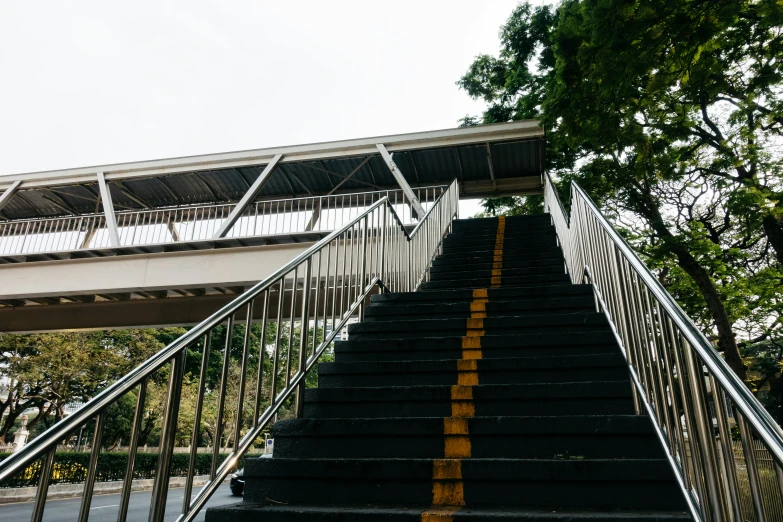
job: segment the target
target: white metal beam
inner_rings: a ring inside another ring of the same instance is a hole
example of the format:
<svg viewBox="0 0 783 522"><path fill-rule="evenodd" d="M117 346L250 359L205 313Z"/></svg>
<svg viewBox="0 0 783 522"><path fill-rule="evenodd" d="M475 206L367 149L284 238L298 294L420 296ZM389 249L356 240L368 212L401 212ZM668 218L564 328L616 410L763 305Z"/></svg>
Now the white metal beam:
<svg viewBox="0 0 783 522"><path fill-rule="evenodd" d="M14 180L11 184L0 196L0 210L9 202L18 189L21 183L21 180Z"/></svg>
<svg viewBox="0 0 783 522"><path fill-rule="evenodd" d="M111 246L115 247L119 247L120 243L118 230L115 217L113 204L109 188L106 182L105 177L103 172L98 172L97 175L103 209Z"/></svg>
<svg viewBox="0 0 783 522"><path fill-rule="evenodd" d="M408 199L411 206L418 217L418 219L422 219L425 213L423 208L394 161L384 145L381 142L375 145L386 163L390 170L392 175L395 179L405 195Z"/></svg>
<svg viewBox="0 0 783 522"><path fill-rule="evenodd" d="M229 215L223 222L213 237L216 239L225 237L229 231L249 205L255 198L269 178L283 156L282 154L276 154L264 169Z"/></svg>

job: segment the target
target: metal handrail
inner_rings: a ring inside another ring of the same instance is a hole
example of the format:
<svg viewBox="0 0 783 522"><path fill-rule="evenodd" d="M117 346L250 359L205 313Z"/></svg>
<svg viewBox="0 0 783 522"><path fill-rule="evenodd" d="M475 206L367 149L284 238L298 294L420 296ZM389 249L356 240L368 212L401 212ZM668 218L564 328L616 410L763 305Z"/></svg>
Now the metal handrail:
<svg viewBox="0 0 783 522"><path fill-rule="evenodd" d="M57 445L95 418L95 429L79 519L87 520L101 444L101 436L107 408L131 391L138 389L138 398L130 436L129 453L118 519L125 521L147 385L157 371L168 363L170 367L158 462L155 475L149 521L157 521L163 518L183 380L186 349L200 347L202 356L198 395L191 444L191 457L182 512L177 522L190 522L292 394L297 415L303 412L305 376L351 318L357 314L361 317L366 298L377 288L393 291L412 291L427 278L430 264L441 248L441 243L458 211L458 186L456 180L436 200L413 231L408 232L387 197L383 197L340 229L330 234L154 355L28 444L22 450L0 463L0 483L6 482L41 459L40 476L32 520L38 522L42 518ZM210 478L191 502L191 493L207 371L210 359L213 331L224 324L226 331L218 396L218 406ZM241 360L232 362L241 365L232 452L218 467L233 343L232 330L242 319L243 309L245 325ZM244 417L249 355L254 346L251 331L253 322L261 326L258 349L258 367L252 416ZM267 380L263 363L268 347L267 338L274 322L273 369ZM269 390L269 406L261 410L265 381ZM298 356L293 336L299 328ZM254 313L255 305L261 305L260 321ZM241 435L246 420L253 425ZM281 349L286 349L285 359L281 359ZM291 367L294 357L298 366Z"/></svg>
<svg viewBox="0 0 783 522"><path fill-rule="evenodd" d="M783 495L783 432L770 415L714 349L707 339L604 216L582 188L572 181L570 218L566 215L551 178L545 176L545 206L552 216L560 243L564 245L569 272L573 283L591 282L600 308L606 313L629 364L637 413L644 411L649 414L686 498L691 514L699 521L754 519L765 522L772 500L763 493L776 488L776 495ZM776 486L762 488L753 441L760 441L775 461L773 473ZM745 452L746 470L736 468L731 439L731 420L738 428ZM746 474L751 498L743 500L738 481ZM743 510L743 506L752 506L752 511Z"/></svg>
<svg viewBox="0 0 783 522"><path fill-rule="evenodd" d="M398 217L406 224L418 223L412 213L402 190L384 190L379 191L256 201L249 206L239 217L226 236L233 238L314 232L325 232L338 229L382 197L387 197L390 203L398 208ZM215 204L170 207L115 212L120 246L156 245L182 242L210 240L235 206L235 202ZM96 214L0 221L0 255L20 255L36 253L49 253L111 247L104 214ZM425 186L412 189L425 208L431 206L446 186Z"/></svg>

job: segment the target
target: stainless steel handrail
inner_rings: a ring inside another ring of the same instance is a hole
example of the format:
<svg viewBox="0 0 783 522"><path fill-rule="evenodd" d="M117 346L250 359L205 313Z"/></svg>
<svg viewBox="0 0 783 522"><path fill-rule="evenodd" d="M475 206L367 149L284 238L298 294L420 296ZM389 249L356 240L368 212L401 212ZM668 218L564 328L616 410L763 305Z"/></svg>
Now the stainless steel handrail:
<svg viewBox="0 0 783 522"><path fill-rule="evenodd" d="M648 413L665 448L694 518L701 521L754 519L763 522L768 519L768 507L773 502L765 497L764 491L776 490L773 495L783 495L783 433L774 420L711 345L707 339L603 215L582 188L572 182L570 219L565 213L552 180L545 176L545 206L552 216L559 239L564 248L571 278L574 283L589 282L593 284L597 300L610 321L628 362L634 387L634 398L638 413ZM760 441L775 461L775 469L762 478L755 456L754 441ZM731 439L732 420L745 447L746 470L736 468ZM739 483L746 480L750 498L744 498ZM777 483L763 489L761 479Z"/></svg>
<svg viewBox="0 0 783 522"><path fill-rule="evenodd" d="M295 412L302 415L305 377L351 317L362 314L366 298L377 288L393 291L412 291L427 278L431 261L440 250L442 241L458 211L458 187L456 179L435 201L412 232L408 233L388 199L384 196L340 229L330 234L176 340L90 400L81 408L34 439L19 452L0 463L0 483L6 482L41 459L40 476L32 521L41 521L57 445L95 418L95 429L80 517L86 521L100 448L100 438L107 408L129 392L139 389L139 397L130 435L131 442L118 520L125 520L144 399L148 384L156 372L168 363L171 368L149 521L161 520L164 514L171 458L183 379L186 348L201 347L202 359L193 439L197 439L201 428L196 424L201 414L207 365L213 356L212 335L218 327L226 327L212 463L210 478L193 500L187 495L178 522L191 521L288 398L295 395ZM217 466L226 402L234 327L244 319L246 325L242 343L242 357L232 363L241 365L232 451L221 465ZM250 350L254 347L250 330L253 323L261 325L253 415L243 419ZM188 494L192 488L196 440L191 440L192 451L186 486ZM271 374L265 375L263 362L270 345L273 349L273 368ZM269 390L269 406L261 410L265 382ZM274 322L274 342L268 345L266 337ZM260 322L254 313L256 305L261 306ZM299 347L293 342L298 327Z"/></svg>

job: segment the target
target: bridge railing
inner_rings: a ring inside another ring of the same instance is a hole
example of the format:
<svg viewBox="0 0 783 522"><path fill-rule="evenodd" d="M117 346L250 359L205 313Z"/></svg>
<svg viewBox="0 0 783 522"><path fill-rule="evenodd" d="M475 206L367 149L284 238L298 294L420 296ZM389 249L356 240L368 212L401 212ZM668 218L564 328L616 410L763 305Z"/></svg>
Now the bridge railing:
<svg viewBox="0 0 783 522"><path fill-rule="evenodd" d="M727 520L735 522L783 520L780 499L783 494L783 433L774 420L630 247L605 218L583 189L575 183L571 184L570 217L565 213L551 179L545 176L545 208L551 215L566 256L567 265L573 283L592 283L597 303L609 319L629 366L637 413L649 415L695 520L702 522ZM744 458L735 460L734 441L740 443ZM760 455L766 455L767 462L760 462Z"/></svg>
<svg viewBox="0 0 783 522"><path fill-rule="evenodd" d="M122 398L131 397L135 410L129 431L121 437L128 442L129 449L117 519L126 520L142 421L147 412L150 389L163 390L164 404L158 456L148 520L161 521L164 517L175 438L183 434L182 422L188 423L191 452L179 522L191 521L276 415L288 412L302 415L306 376L352 317L362 314L369 295L381 289L389 291L412 291L426 279L431 261L436 256L458 210L458 186L455 180L435 201L412 231L401 221L387 195L368 206L355 217L124 376L0 464L0 485L18 475L38 478L37 494L30 520L38 522L42 519L58 446L87 426L92 426L91 449L78 520L87 521L106 424L111 421L112 409ZM206 416L210 423L213 452L208 482L193 496L194 463ZM195 386L195 405L182 415L186 403L181 398L184 385ZM218 462L222 441L226 442L232 451L222 463ZM194 365L190 377L184 370L197 353L201 365ZM214 400L214 414L204 408L207 391Z"/></svg>
<svg viewBox="0 0 783 522"><path fill-rule="evenodd" d="M340 228L382 198L387 197L403 224L410 225L417 223L401 189L381 191L258 201L249 206L225 236L232 238L332 231ZM114 212L121 247L210 240L236 205L229 203ZM0 222L0 255L17 255L108 248L112 248L104 214L97 213L89 215L19 220ZM412 188L424 208L428 209L447 187L443 186Z"/></svg>

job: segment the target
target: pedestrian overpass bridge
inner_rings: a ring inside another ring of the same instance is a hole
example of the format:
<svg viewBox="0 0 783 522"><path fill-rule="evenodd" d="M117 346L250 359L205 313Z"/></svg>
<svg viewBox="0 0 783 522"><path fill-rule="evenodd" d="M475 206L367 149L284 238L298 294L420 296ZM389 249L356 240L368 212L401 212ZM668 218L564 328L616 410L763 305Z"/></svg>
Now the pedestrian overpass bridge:
<svg viewBox="0 0 783 522"><path fill-rule="evenodd" d="M474 127L82 168L4 176L0 182L0 332L27 332L53 330L196 324L335 229L339 228L383 197L387 197L404 225L412 228L455 178L462 198L541 193L544 133L535 120Z"/></svg>

